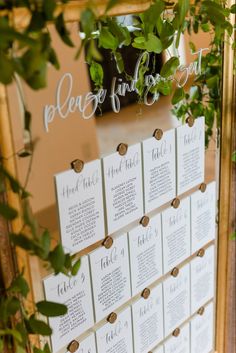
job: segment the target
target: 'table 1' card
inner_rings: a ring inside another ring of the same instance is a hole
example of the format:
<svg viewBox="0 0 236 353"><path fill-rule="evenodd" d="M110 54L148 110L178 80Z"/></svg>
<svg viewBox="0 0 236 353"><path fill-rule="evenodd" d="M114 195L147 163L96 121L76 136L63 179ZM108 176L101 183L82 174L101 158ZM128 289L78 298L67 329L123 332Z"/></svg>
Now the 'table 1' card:
<svg viewBox="0 0 236 353"><path fill-rule="evenodd" d="M95 336L94 334L91 334L88 336L83 340L79 342L79 347L77 351L74 353L97 353L96 347ZM69 351L66 353L70 353Z"/></svg>
<svg viewBox="0 0 236 353"><path fill-rule="evenodd" d="M55 276L51 276L45 279L44 280L44 285L46 300L65 304L68 308L68 312L66 315L59 317L55 317L49 318L49 323L53 330L51 338L53 352L56 352L65 346L66 346L74 339L93 326L94 322L91 289L91 283L90 279L88 257L86 256L81 258L81 268L76 276L69 277L63 274L59 274Z"/></svg>
<svg viewBox="0 0 236 353"><path fill-rule="evenodd" d="M215 222L216 206L216 182L212 182L207 185L205 192L198 191L191 195L191 225L192 253L196 252L206 244L215 238L216 226Z"/></svg>
<svg viewBox="0 0 236 353"><path fill-rule="evenodd" d="M190 351L190 331L189 324L188 324L181 328L180 335L177 337L172 337L168 340L166 342L164 346L165 346L165 353L189 353ZM199 350L198 353L203 352Z"/></svg>
<svg viewBox="0 0 236 353"><path fill-rule="evenodd" d="M162 249L161 218L160 214L158 214L150 219L149 223L145 228L141 225L131 230L128 234L129 242L130 258L131 274L132 294L133 296L137 294L154 282L162 275Z"/></svg>
<svg viewBox="0 0 236 353"><path fill-rule="evenodd" d="M134 349L135 353L148 353L154 347L161 342L164 336L163 321L163 310L162 287L161 283L160 285L151 290L151 294L147 299L141 298L135 302L132 306L133 327L134 339Z"/></svg>
<svg viewBox="0 0 236 353"><path fill-rule="evenodd" d="M96 331L97 345L97 353L133 353L133 346L132 329L131 314L131 310L128 306L123 312L119 313L116 322L112 324L107 323Z"/></svg>
<svg viewBox="0 0 236 353"><path fill-rule="evenodd" d="M162 212L162 221L163 243L164 274L169 271L184 260L190 255L190 198L186 198L180 201L180 207L176 208L171 207Z"/></svg>
<svg viewBox="0 0 236 353"><path fill-rule="evenodd" d="M145 214L157 208L173 199L176 195L176 163L175 140L175 129L164 132L164 133L160 141L153 137L143 141L143 158L145 202Z"/></svg>
<svg viewBox="0 0 236 353"><path fill-rule="evenodd" d="M122 156L117 152L108 156L103 158L104 176L105 185L106 205L107 216L108 234L110 234L120 229L130 223L140 218L143 214L143 201L142 178L141 144L137 144L128 147L126 155Z"/></svg>
<svg viewBox="0 0 236 353"><path fill-rule="evenodd" d="M185 192L203 182L204 181L205 147L205 121L204 116L194 120L194 125L190 128L188 124L181 126L176 129L177 133L177 194L179 195Z"/></svg>
<svg viewBox="0 0 236 353"><path fill-rule="evenodd" d="M163 284L164 296L164 311L165 337L169 334L176 328L186 320L190 315L190 270L188 264L181 268L177 277L171 277L166 280Z"/></svg>
<svg viewBox="0 0 236 353"><path fill-rule="evenodd" d="M112 247L107 249L103 246L91 252L89 256L90 260L93 292L95 311L96 322L99 321L130 299L131 295L130 282L130 274L129 265L128 248L127 233L114 239Z"/></svg>
<svg viewBox="0 0 236 353"><path fill-rule="evenodd" d="M101 164L100 160L96 160L85 164L83 170L79 173L77 173L73 170L66 171L55 176L56 187L62 243L64 247L72 253L75 253L104 238L105 233L104 222L104 214L102 188Z"/></svg>

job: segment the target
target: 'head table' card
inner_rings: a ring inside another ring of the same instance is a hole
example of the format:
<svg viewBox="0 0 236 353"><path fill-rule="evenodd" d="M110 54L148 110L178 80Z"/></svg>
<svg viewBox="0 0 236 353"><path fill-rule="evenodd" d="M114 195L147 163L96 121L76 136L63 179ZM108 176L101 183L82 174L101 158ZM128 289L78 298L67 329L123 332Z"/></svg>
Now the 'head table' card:
<svg viewBox="0 0 236 353"><path fill-rule="evenodd" d="M130 282L130 276L129 263L128 248L127 233L114 239L113 245L108 250L103 246L91 252L89 256L90 260L93 292L95 312L96 322L99 321L130 299L131 295Z"/></svg>
<svg viewBox="0 0 236 353"><path fill-rule="evenodd" d="M91 283L90 279L88 257L86 256L81 258L81 266L77 275L72 277L69 277L63 274L59 274L55 276L50 276L44 280L45 296L47 300L64 304L68 307L68 312L66 315L59 317L55 317L49 318L49 323L53 330L53 333L51 337L53 352L56 352L63 347L68 345L71 341L93 326L94 322L91 289Z"/></svg>
<svg viewBox="0 0 236 353"><path fill-rule="evenodd" d="M192 254L198 250L210 241L214 239L216 230L215 231L216 223L215 225L216 197L216 182L212 182L207 185L205 192L198 191L191 195L191 228L192 250Z"/></svg>
<svg viewBox="0 0 236 353"><path fill-rule="evenodd" d="M190 315L190 273L189 264L188 264L181 268L177 277L171 277L164 281L163 285L164 297L164 314L165 336L171 333L174 329L184 322Z"/></svg>
<svg viewBox="0 0 236 353"><path fill-rule="evenodd" d="M189 353L190 351L190 332L189 324L186 324L181 330L179 336L177 337L172 336L169 340L168 339L164 345L165 347L165 353ZM198 353L202 353L199 349Z"/></svg>
<svg viewBox="0 0 236 353"><path fill-rule="evenodd" d="M61 236L63 246L71 252L76 253L103 238L105 234L104 225L104 214L102 188L101 163L99 159L85 164L81 173L77 173L73 170L69 170L59 174L55 175L55 179L60 223Z"/></svg>
<svg viewBox="0 0 236 353"><path fill-rule="evenodd" d="M97 353L96 347L95 336L93 333L91 334L90 334L83 340L79 342L79 347L76 351L75 353ZM69 351L66 353L70 353Z"/></svg>
<svg viewBox="0 0 236 353"><path fill-rule="evenodd" d="M108 233L110 234L116 231L139 218L143 215L143 201L142 178L141 144L134 144L136 145L129 146L126 154L122 156L117 152L108 156L103 159L104 175L105 185L106 205L107 217Z"/></svg>
<svg viewBox="0 0 236 353"><path fill-rule="evenodd" d="M156 280L162 275L162 247L161 224L161 217L159 213L155 216L149 219L149 224L145 227L140 225L130 231L128 235L129 241L131 275L132 295L134 296Z"/></svg>
<svg viewBox="0 0 236 353"><path fill-rule="evenodd" d="M206 306L203 315L196 315L192 320L190 326L191 324L191 353L208 353L212 351L213 349L213 344L214 326L213 322L214 318L213 311L213 303L210 303L210 304Z"/></svg>
<svg viewBox="0 0 236 353"><path fill-rule="evenodd" d="M157 208L173 199L176 195L176 163L175 140L175 129L173 129L165 132L160 140L158 140L154 137L147 139L142 142L143 148L143 159L144 177L145 211L147 213Z"/></svg>
<svg viewBox="0 0 236 353"><path fill-rule="evenodd" d="M132 329L131 314L131 310L128 306L123 312L119 313L116 321L112 324L108 322L103 326L96 331L97 345L97 353L133 353L133 346Z"/></svg>
<svg viewBox="0 0 236 353"><path fill-rule="evenodd" d="M186 198L180 201L180 206L177 208L171 207L162 212L162 221L163 243L164 272L165 273L169 271L184 260L190 255L190 198Z"/></svg>
<svg viewBox="0 0 236 353"><path fill-rule="evenodd" d="M162 288L161 284L151 290L150 296L146 300L142 297L135 302L132 306L133 329L134 339L134 349L135 353L147 353L160 342L161 342L164 336L163 321L163 311Z"/></svg>
<svg viewBox="0 0 236 353"><path fill-rule="evenodd" d="M177 133L177 194L179 195L183 193L196 186L204 181L204 174L205 152L205 121L204 116L194 120L194 125L191 127L187 124L181 126L176 129Z"/></svg>
<svg viewBox="0 0 236 353"><path fill-rule="evenodd" d="M214 296L214 281L215 277L214 272L215 263L214 246L210 246L205 252L205 255L202 257L197 257L193 260L192 260L190 264L191 268L191 311L192 315L195 312L203 305Z"/></svg>

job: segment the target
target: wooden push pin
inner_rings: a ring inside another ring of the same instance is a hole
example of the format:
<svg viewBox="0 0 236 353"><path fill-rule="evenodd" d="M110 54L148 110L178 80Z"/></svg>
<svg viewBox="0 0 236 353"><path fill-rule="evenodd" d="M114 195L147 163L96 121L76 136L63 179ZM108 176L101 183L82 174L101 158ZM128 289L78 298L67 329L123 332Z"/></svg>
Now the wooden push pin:
<svg viewBox="0 0 236 353"><path fill-rule="evenodd" d="M108 318L107 316L107 321L112 324L117 320L117 314L115 312L111 312L113 313L109 314Z"/></svg>
<svg viewBox="0 0 236 353"><path fill-rule="evenodd" d="M102 244L106 249L110 249L113 244L113 238L109 236L107 236L104 240Z"/></svg>
<svg viewBox="0 0 236 353"><path fill-rule="evenodd" d="M179 273L179 269L176 267L171 271L171 275L174 277L177 277Z"/></svg>
<svg viewBox="0 0 236 353"><path fill-rule="evenodd" d="M68 345L68 346L67 348L69 352L74 353L77 351L80 345L78 341L74 340Z"/></svg>
<svg viewBox="0 0 236 353"><path fill-rule="evenodd" d="M124 143L120 143L117 148L117 152L122 156L126 155L128 149L128 145Z"/></svg>
<svg viewBox="0 0 236 353"><path fill-rule="evenodd" d="M71 162L71 164L72 170L73 168L76 173L79 173L83 170L84 166L84 162L78 159L77 159Z"/></svg>
<svg viewBox="0 0 236 353"><path fill-rule="evenodd" d="M207 185L206 183L202 183L199 188L202 193L204 193L206 191Z"/></svg>
<svg viewBox="0 0 236 353"><path fill-rule="evenodd" d="M191 116L189 116L186 120L186 122L190 128L191 127L194 125L194 118Z"/></svg>
<svg viewBox="0 0 236 353"><path fill-rule="evenodd" d="M205 253L205 249L203 248L199 250L197 254L197 256L202 258L203 256L204 258Z"/></svg>
<svg viewBox="0 0 236 353"><path fill-rule="evenodd" d="M180 334L180 328L176 328L173 332L172 334L174 337L178 337Z"/></svg>
<svg viewBox="0 0 236 353"><path fill-rule="evenodd" d="M163 136L163 131L160 129L156 129L153 134L153 138L154 136L156 139L157 140L161 140L161 139Z"/></svg>
<svg viewBox="0 0 236 353"><path fill-rule="evenodd" d="M150 289L149 288L145 288L142 292L141 296L145 299L148 299L151 293Z"/></svg>
<svg viewBox="0 0 236 353"><path fill-rule="evenodd" d="M203 307L199 308L199 310L197 312L198 315L202 316L204 314L205 310L205 309L206 308Z"/></svg>
<svg viewBox="0 0 236 353"><path fill-rule="evenodd" d="M173 208L174 207L176 210L180 205L180 199L179 198L175 198L172 202L171 204Z"/></svg>
<svg viewBox="0 0 236 353"><path fill-rule="evenodd" d="M147 227L149 223L149 219L150 220L148 216L143 216L140 221L140 223L143 227Z"/></svg>

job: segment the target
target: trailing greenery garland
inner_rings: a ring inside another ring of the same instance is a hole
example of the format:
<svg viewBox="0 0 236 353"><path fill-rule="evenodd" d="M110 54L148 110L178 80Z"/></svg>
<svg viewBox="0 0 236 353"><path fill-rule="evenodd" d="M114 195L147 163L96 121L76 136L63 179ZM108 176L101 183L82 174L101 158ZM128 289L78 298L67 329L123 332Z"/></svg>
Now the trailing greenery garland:
<svg viewBox="0 0 236 353"><path fill-rule="evenodd" d="M236 43L232 38L234 29L229 20L230 13L235 14L236 6L229 7L223 2L216 0L195 1L190 4L189 0L180 0L176 3L154 0L147 11L133 17L135 29L131 32L127 27L108 15L110 9L117 4L119 0L109 0L104 16L98 16L92 2L88 2L88 7L82 12L80 27L83 32L83 40L76 57L86 48L86 60L90 66L90 75L97 90L103 86L103 78L102 57L98 49L102 48L109 51L116 64L118 72L125 72L125 67L120 48L131 45L143 52L159 54L168 49L173 43L178 47L181 33L209 32L211 36L210 50L202 59L202 71L195 79L188 93L181 87L176 87L169 79L180 65L178 56L169 59L163 66L160 74L165 80L155 82L151 88L151 94L172 95L173 112L178 118L183 119L190 115L195 118L204 114L206 121L206 146L212 136L214 121L220 122L221 110L221 86L223 49L222 44L225 39L231 41L233 51ZM59 70L60 65L47 28L48 22L52 23L64 43L69 46L74 46L66 26L63 11L63 6L68 0L57 2L53 0L0 0L0 82L8 86L18 75L22 79L34 90L42 89L47 86L47 72L49 63ZM80 261L65 253L60 243L51 248L51 235L47 229L41 229L31 213L29 203L30 195L20 183L8 173L4 166L4 159L0 159L0 216L8 222L22 216L24 226L19 234L10 234L12 243L40 259L46 267L53 269L55 273L63 273L74 276L79 269ZM60 304L44 301L35 304L34 313L27 313L24 305L29 289L23 273L19 273L8 288L1 288L0 309L0 353L5 345L18 353L22 353L28 350L30 343L28 338L29 334L39 334L43 336L50 336L52 330L40 317L60 316L67 312L67 308ZM17 7L26 7L31 16L31 20L26 28L22 30L15 28L13 10ZM140 64L136 89L141 101L144 97L145 87L144 76L147 70L145 59ZM22 215L9 205L4 197L7 188L18 194L22 205ZM31 113L25 108L25 129L30 133ZM34 353L49 353L50 349L47 343L43 348L31 347ZM31 143L27 150L19 153L19 157L28 157L32 152L33 147ZM62 5L62 10L55 15L58 2ZM17 313L17 324L12 327L12 319ZM190 43L191 50L195 50L194 43Z"/></svg>

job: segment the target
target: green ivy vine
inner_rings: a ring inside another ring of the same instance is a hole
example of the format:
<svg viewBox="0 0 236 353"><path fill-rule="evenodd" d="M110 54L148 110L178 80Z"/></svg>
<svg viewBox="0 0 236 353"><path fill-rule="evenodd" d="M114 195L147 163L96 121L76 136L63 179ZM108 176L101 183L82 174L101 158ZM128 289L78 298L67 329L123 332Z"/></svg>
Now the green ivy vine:
<svg viewBox="0 0 236 353"><path fill-rule="evenodd" d="M206 146L212 137L215 120L219 125L221 114L221 86L223 51L223 41L227 40L235 51L234 30L229 20L230 14L236 14L236 4L229 9L226 2L219 0L209 0L199 1L179 0L175 2L159 0L153 0L149 8L143 13L133 16L132 31L124 24L117 21L115 17L109 16L109 10L120 1L110 0L103 15L98 17L95 1L89 1L87 7L81 14L79 29L82 34L82 42L75 59L79 57L84 48L91 78L97 90L103 86L103 74L101 48L110 52L111 59L115 61L118 72L126 74L127 81L132 78L126 72L121 50L123 46L132 46L142 53L161 54L173 44L178 48L181 35L187 31L190 35L199 31L208 32L211 37L210 49L202 59L201 73L196 76L189 91L177 86L168 78L172 76L180 65L179 56L171 57L163 66L159 75L165 79L153 83L150 93L172 96L173 112L179 119L184 119L188 116L196 117L204 115L206 120ZM47 86L47 75L49 63L58 70L60 66L47 26L49 22L54 26L62 41L70 47L74 45L64 19L64 7L70 1L40 0L0 0L0 83L7 85L20 78L36 91ZM0 216L9 223L18 217L22 218L23 228L18 234L9 234L12 244L23 249L30 255L39 258L45 266L56 274L61 272L67 275L76 275L80 266L80 260L65 253L60 243L53 247L51 235L47 229L42 229L33 216L30 209L30 194L5 168L4 158L0 158ZM23 272L19 272L8 288L0 287L0 352L6 347L19 353L31 351L35 353L49 353L50 349L48 344L40 348L29 343L29 335L35 334L50 337L52 330L42 317L64 315L68 309L63 305L46 301L35 303L34 313L28 313L25 308L29 287ZM24 7L30 13L31 19L26 28L22 29L17 28L14 23L14 9ZM144 77L147 69L144 59L140 65L136 87L140 102L144 99L145 86ZM22 210L21 215L8 204L5 196L8 189L17 194L21 200ZM31 119L33 118L23 102L25 110L25 128L30 134ZM25 150L17 155L22 158L32 154L33 148L32 142ZM195 51L194 43L190 42L190 50ZM13 319L17 314L17 323L13 325ZM56 11L58 3L62 11Z"/></svg>

